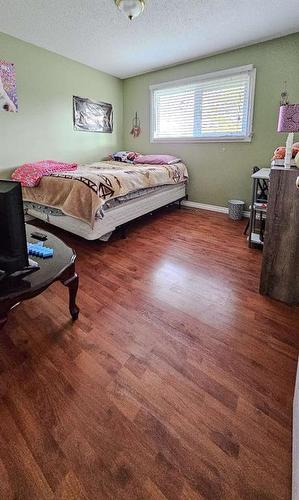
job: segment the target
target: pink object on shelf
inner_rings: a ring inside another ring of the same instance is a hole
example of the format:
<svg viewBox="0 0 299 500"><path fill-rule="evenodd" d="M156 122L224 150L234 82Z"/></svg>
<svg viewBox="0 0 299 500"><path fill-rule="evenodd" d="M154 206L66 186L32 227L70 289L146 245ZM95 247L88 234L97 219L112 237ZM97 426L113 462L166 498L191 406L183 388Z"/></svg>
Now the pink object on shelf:
<svg viewBox="0 0 299 500"><path fill-rule="evenodd" d="M51 160L44 160L38 162L30 163L26 163L17 168L13 173L11 177L13 180L21 182L21 185L25 187L36 187L39 183L42 177L57 172L69 171L74 170L78 167L76 163L69 163L59 162Z"/></svg>
<svg viewBox="0 0 299 500"><path fill-rule="evenodd" d="M151 164L156 165L169 164L174 164L180 162L181 160L171 155L140 155L134 160L134 164Z"/></svg>
<svg viewBox="0 0 299 500"><path fill-rule="evenodd" d="M299 131L299 104L288 104L280 106L278 125L277 132L285 132L290 133Z"/></svg>

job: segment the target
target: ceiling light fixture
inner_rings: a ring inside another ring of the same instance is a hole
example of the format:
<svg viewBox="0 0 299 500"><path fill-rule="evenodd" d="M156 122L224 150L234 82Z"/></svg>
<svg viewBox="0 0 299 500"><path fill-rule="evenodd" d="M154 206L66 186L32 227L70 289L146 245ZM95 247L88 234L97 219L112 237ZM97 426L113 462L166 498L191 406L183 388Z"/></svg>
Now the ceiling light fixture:
<svg viewBox="0 0 299 500"><path fill-rule="evenodd" d="M132 20L137 17L143 12L145 5L145 0L114 0L116 5L120 11L121 11L131 20Z"/></svg>

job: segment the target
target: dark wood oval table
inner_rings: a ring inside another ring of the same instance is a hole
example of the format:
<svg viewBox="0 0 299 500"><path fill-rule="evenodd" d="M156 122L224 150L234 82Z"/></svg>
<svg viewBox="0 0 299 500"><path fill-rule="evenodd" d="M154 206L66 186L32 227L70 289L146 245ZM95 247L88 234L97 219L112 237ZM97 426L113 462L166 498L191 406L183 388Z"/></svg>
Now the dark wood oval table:
<svg viewBox="0 0 299 500"><path fill-rule="evenodd" d="M6 322L10 310L23 301L34 297L38 295L48 288L54 281L59 281L69 289L69 308L72 319L77 320L79 313L79 309L76 304L76 297L78 288L79 280L78 276L75 270L76 253L61 240L47 231L41 230L48 237L43 245L54 249L54 254L52 258L45 259L34 256L30 257L39 264L40 268L32 273L22 278L18 278L6 277L0 281L0 330ZM32 225L26 224L27 241L33 243L37 242L30 234L38 229Z"/></svg>

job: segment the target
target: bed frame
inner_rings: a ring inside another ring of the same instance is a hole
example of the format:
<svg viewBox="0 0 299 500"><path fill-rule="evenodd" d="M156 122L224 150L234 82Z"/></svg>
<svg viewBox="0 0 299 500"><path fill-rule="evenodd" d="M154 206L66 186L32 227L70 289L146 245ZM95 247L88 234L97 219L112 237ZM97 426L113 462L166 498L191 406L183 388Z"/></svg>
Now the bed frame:
<svg viewBox="0 0 299 500"><path fill-rule="evenodd" d="M28 209L27 214L82 237L88 240L97 240L108 241L113 231L127 223L142 216L169 204L176 202L180 203L186 196L186 183L181 183L176 185L162 186L160 191L160 189L139 198L132 199L114 207L107 209L103 218L96 220L93 228L85 222L69 216L64 215L58 216L48 215L33 209Z"/></svg>

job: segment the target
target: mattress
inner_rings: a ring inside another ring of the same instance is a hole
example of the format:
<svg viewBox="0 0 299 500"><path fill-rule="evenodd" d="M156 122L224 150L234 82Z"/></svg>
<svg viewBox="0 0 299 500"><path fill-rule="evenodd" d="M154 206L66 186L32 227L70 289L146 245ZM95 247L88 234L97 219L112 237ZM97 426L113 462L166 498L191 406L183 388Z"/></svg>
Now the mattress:
<svg viewBox="0 0 299 500"><path fill-rule="evenodd" d="M127 194L127 195L112 199L107 201L96 213L95 219L99 219L103 218L107 210L116 206L120 206L130 200L143 197L158 191L162 192L170 186L157 186L152 188L141 189ZM24 210L26 214L30 210L34 210L44 214L47 216L61 216L65 215L62 210L37 203L32 202L28 201L24 201Z"/></svg>
<svg viewBox="0 0 299 500"><path fill-rule="evenodd" d="M78 219L65 215L57 215L38 210L32 207L27 208L27 213L32 216L68 231L89 240L101 239L107 241L114 230L118 227L126 223L153 211L161 207L184 198L186 195L186 184L185 182L174 185L158 187L159 188L135 198L125 201L105 210L104 217L96 219L93 228L87 223Z"/></svg>

